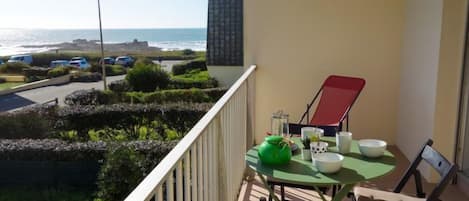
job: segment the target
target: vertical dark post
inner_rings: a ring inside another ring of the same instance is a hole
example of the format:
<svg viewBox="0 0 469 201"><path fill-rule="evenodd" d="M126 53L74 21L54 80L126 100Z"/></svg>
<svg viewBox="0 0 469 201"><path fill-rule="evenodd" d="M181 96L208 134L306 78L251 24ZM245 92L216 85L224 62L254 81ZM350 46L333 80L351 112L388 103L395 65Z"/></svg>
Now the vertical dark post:
<svg viewBox="0 0 469 201"><path fill-rule="evenodd" d="M104 60L104 50L103 41L102 26L101 15L100 0L98 0L98 5L99 23L100 35L101 53L101 61L98 61L101 63L102 71L102 77L104 86L104 90L107 90L106 74Z"/></svg>

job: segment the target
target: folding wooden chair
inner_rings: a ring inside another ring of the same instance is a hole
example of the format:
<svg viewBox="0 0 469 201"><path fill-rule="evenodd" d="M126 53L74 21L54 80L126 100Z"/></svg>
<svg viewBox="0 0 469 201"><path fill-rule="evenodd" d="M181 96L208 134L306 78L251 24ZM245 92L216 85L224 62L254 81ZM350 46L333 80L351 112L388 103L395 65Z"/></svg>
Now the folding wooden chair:
<svg viewBox="0 0 469 201"><path fill-rule="evenodd" d="M354 190L354 196L352 196L352 200L356 201L360 197L368 197L379 200L396 201L439 201L439 197L443 192L447 185L456 174L458 169L456 165L450 162L442 155L430 146L434 143L430 138L411 164L398 184L395 188L393 192L390 192L367 188L361 187L356 187ZM440 176L440 180L436 186L427 197L423 190L420 172L416 169L422 160L426 162L438 172ZM405 185L412 175L414 175L416 187L416 197L408 196L400 193Z"/></svg>

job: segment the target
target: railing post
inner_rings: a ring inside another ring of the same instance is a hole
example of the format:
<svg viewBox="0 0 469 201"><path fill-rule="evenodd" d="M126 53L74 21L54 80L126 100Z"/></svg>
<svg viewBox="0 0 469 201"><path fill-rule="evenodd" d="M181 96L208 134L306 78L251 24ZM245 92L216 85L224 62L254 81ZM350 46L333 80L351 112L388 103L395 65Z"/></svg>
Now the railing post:
<svg viewBox="0 0 469 201"><path fill-rule="evenodd" d="M254 90L255 74L252 74L245 82L246 86L246 90L245 99L247 107L245 108L247 109L246 114L246 147L246 151L250 149L254 144L254 131L253 133L254 127L254 94ZM252 181L255 177L255 173L252 169L245 167L244 175L244 179L248 181Z"/></svg>
<svg viewBox="0 0 469 201"><path fill-rule="evenodd" d="M224 175L228 172L226 172L225 143L224 144L225 133L223 133L223 129L221 121L221 116L219 113L215 118L215 122L217 130L215 134L215 135L217 139L217 149L218 173L217 177L218 181L217 180L218 186L218 200L227 200L226 188L227 188L226 176Z"/></svg>

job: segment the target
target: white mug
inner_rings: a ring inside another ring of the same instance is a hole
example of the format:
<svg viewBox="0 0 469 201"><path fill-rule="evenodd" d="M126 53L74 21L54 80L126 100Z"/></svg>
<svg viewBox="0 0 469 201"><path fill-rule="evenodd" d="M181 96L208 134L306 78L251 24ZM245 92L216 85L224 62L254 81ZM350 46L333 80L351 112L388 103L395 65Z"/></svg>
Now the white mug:
<svg viewBox="0 0 469 201"><path fill-rule="evenodd" d="M340 153L345 154L350 152L352 140L352 134L351 132L341 131L336 134L336 145Z"/></svg>
<svg viewBox="0 0 469 201"><path fill-rule="evenodd" d="M311 142L310 145L311 156L313 165L315 165L315 161L314 158L319 154L327 152L328 148L328 143L326 142Z"/></svg>

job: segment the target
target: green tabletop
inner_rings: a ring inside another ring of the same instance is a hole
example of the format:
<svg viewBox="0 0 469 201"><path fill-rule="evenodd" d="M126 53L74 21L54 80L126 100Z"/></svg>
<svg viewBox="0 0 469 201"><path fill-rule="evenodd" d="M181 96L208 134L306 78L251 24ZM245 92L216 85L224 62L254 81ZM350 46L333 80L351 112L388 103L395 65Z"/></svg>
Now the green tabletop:
<svg viewBox="0 0 469 201"><path fill-rule="evenodd" d="M249 167L253 169L257 172L263 175L268 176L274 179L283 180L296 184L320 186L335 184L354 184L383 176L391 172L395 167L395 163L396 163L394 155L387 150L382 157L376 158L368 158L360 154L357 141L353 140L352 145L351 152L347 154L342 154L344 157L343 166L339 172L332 174L322 174L313 166L311 161L306 161L301 159L301 150L296 150L293 154L292 159L287 165L274 166L262 164L258 157L258 146L251 148L246 154L245 159ZM320 139L329 143L329 152L337 152L337 149L335 145L335 137L324 137ZM299 145L301 149L303 147L298 138L292 138L295 143Z"/></svg>

